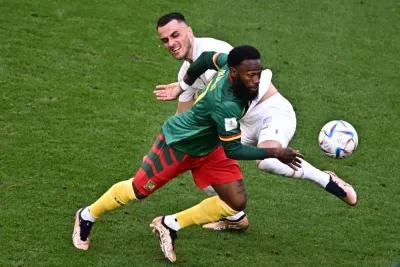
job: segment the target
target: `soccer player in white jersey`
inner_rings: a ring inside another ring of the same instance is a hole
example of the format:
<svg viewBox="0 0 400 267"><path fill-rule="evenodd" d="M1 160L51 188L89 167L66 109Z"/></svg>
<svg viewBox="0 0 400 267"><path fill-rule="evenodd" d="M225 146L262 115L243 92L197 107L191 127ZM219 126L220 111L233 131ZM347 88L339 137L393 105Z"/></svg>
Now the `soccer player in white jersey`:
<svg viewBox="0 0 400 267"><path fill-rule="evenodd" d="M179 13L170 13L161 17L157 25L158 34L165 48L178 60L184 60L178 74L178 82L173 83L166 85L159 85L155 87L158 89L177 90L180 92L178 100L179 100L178 104L177 113L184 112L192 107L197 96L198 90L203 88L217 71L210 70L205 73L191 86L186 90L184 92L178 84L183 82L183 78L191 63L195 60L205 51L211 51L224 53L228 53L233 48L229 43L212 38L196 38L193 34L191 27L186 24L184 16Z"/></svg>
<svg viewBox="0 0 400 267"><path fill-rule="evenodd" d="M177 113L183 112L191 108L197 95L197 91L205 86L210 79L216 71L208 71L199 78L193 86L189 87L184 84L183 78L191 63L205 51L211 51L227 53L231 50L232 46L225 42L210 38L195 38L192 29L187 24L183 15L179 13L170 13L161 17L157 24L157 31L164 46L177 60L185 60L178 74L178 82L156 86L157 90L154 91L158 100L173 100L179 97ZM271 82L272 74L271 70L264 70L261 77L258 97L251 104L245 116L241 119L242 143L266 148L273 147L287 147L296 130L296 115L290 102L282 96ZM357 195L353 187L342 180L333 172L319 170L304 160L302 160L301 168L295 171L275 158L257 161L257 167L262 171L287 177L310 180L318 184L330 193L342 200L350 206L354 206L357 202ZM235 229L240 230L247 230L249 223L245 212L240 212L236 215L214 223L210 223L203 226L205 228L217 230ZM209 195L215 194L212 188L206 188L205 192Z"/></svg>

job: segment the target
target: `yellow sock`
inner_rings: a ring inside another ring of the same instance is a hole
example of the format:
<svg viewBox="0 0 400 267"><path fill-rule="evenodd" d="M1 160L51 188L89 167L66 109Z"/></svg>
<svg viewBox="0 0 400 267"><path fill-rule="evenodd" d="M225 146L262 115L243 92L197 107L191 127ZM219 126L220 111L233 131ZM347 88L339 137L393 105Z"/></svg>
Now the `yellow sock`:
<svg viewBox="0 0 400 267"><path fill-rule="evenodd" d="M231 208L217 196L216 196L205 199L197 205L193 207L181 212L176 214L176 217L180 226L183 228L195 224L203 224L211 222L217 221L225 217L234 215L238 212Z"/></svg>
<svg viewBox="0 0 400 267"><path fill-rule="evenodd" d="M128 180L120 182L115 184L95 202L89 207L89 211L93 217L97 218L106 211L111 211L124 205L129 201L137 199L134 193L132 182L133 178Z"/></svg>

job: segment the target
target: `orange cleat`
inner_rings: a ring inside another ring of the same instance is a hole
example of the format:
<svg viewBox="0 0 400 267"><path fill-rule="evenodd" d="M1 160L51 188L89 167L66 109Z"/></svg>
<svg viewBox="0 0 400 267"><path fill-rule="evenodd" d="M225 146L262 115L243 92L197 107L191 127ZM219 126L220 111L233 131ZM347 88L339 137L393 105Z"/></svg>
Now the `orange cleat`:
<svg viewBox="0 0 400 267"><path fill-rule="evenodd" d="M203 225L203 228L214 230L222 231L223 230L232 230L245 231L247 230L249 226L249 222L246 214L245 216L237 221L231 221L227 219L222 219L219 221Z"/></svg>
<svg viewBox="0 0 400 267"><path fill-rule="evenodd" d="M173 230L168 228L163 222L163 217L161 216L156 218L155 218L149 226L153 228L152 232L158 236L159 240L159 244L162 251L165 257L172 263L176 261L176 255L174 249L174 242L177 237L176 233L177 232Z"/></svg>
<svg viewBox="0 0 400 267"><path fill-rule="evenodd" d="M356 192L352 186L341 179L333 172L329 171L323 171L328 174L329 174L331 179L325 189L342 200L346 203L351 206L355 206L357 203L357 196ZM335 183L336 185L332 184L330 183ZM340 188L334 188L338 186Z"/></svg>

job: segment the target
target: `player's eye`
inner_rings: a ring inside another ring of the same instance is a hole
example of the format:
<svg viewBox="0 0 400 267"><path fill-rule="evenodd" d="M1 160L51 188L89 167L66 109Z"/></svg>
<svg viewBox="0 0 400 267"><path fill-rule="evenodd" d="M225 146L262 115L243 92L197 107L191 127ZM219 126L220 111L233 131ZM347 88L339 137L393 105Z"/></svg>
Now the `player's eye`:
<svg viewBox="0 0 400 267"><path fill-rule="evenodd" d="M168 41L168 39L167 38L163 38L162 40L161 38L162 43L167 43Z"/></svg>

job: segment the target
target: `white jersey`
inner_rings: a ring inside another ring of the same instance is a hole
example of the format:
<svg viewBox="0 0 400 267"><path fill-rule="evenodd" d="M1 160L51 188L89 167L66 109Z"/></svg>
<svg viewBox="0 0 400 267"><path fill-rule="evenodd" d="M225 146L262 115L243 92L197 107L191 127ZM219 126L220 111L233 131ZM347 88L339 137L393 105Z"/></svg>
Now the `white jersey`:
<svg viewBox="0 0 400 267"><path fill-rule="evenodd" d="M279 93L273 95L261 103L258 103L268 90L271 83L272 73L269 69L262 71L259 87L259 92L257 98L253 100L246 114L240 121L242 135L241 139L242 143L255 146L265 141L278 141L283 147L287 147L295 132L296 128L296 115L290 102Z"/></svg>
<svg viewBox="0 0 400 267"><path fill-rule="evenodd" d="M195 61L203 52L208 51L212 51L217 52L224 53L228 54L233 47L229 44L223 41L218 40L213 38L194 38L193 51L193 61ZM213 70L208 70L197 79L194 84L182 93L179 97L179 101L183 102L187 102L192 100L196 98L197 92L204 87L213 76L217 72ZM182 65L178 74L178 81L181 82L190 66L190 64L187 60Z"/></svg>

